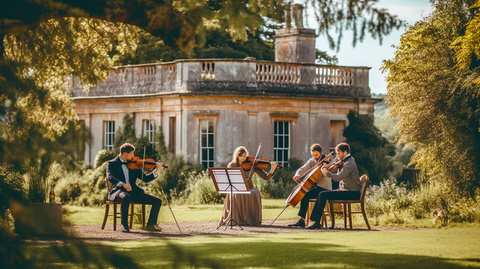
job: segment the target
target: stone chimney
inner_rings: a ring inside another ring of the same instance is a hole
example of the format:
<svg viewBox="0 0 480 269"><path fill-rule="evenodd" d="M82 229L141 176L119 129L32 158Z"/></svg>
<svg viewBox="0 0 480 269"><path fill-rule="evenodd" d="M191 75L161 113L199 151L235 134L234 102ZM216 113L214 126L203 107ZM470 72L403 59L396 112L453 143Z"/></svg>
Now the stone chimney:
<svg viewBox="0 0 480 269"><path fill-rule="evenodd" d="M280 29L276 31L275 40L275 61L281 62L304 63L315 63L315 39L316 37L314 29L307 29L303 27L303 6L300 4L285 4L285 12L286 24L284 29ZM293 17L295 27L291 29L291 18Z"/></svg>

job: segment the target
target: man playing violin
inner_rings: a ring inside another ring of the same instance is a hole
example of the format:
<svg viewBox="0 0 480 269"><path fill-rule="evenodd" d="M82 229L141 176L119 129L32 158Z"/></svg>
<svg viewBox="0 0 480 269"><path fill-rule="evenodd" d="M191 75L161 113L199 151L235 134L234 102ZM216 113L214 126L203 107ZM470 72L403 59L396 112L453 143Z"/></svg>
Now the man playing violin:
<svg viewBox="0 0 480 269"><path fill-rule="evenodd" d="M308 191L305 195L300 202L300 208L298 214L300 218L296 223L287 225L290 227L305 227L305 219L308 208L309 200L317 197L318 193L325 190L331 190L332 188L331 180L324 175L322 175ZM314 144L310 147L312 158L307 161L304 165L297 170L295 174L293 179L298 182L304 174L316 165L323 165L317 163L320 161L323 163L329 163L330 159L323 154L323 150L320 144Z"/></svg>
<svg viewBox="0 0 480 269"><path fill-rule="evenodd" d="M361 193L361 183L359 178L359 174L355 160L350 154L350 146L346 143L341 143L336 146L337 160L343 162L343 166L335 174L327 170L327 165L322 166L322 173L334 181L339 182L343 180L344 184L344 189L326 190L319 193L310 218L314 223L306 229L320 229L322 228L320 220L321 220L327 200L359 200Z"/></svg>
<svg viewBox="0 0 480 269"><path fill-rule="evenodd" d="M143 174L143 182L150 182L158 177L158 173L162 167L162 163L157 163L153 170L146 174L141 169L133 170L127 168L127 163L133 159L134 155L135 147L129 143L125 143L120 148L120 154L115 158L107 162L107 180L112 184L108 192L108 200L113 201L122 201L121 206L121 223L123 226L122 232L130 232L128 224L128 210L131 202L143 203L152 205L150 215L145 229L149 231L161 231L160 227L156 227L158 216L162 202L160 198L151 195L145 194L144 190L136 185L136 181L138 178L142 179L142 172Z"/></svg>

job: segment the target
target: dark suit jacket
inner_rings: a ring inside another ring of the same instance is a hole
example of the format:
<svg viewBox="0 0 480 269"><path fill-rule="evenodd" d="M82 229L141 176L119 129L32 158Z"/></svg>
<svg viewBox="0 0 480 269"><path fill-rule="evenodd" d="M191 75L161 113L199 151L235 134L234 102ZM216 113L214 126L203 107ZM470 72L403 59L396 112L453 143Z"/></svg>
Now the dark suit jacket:
<svg viewBox="0 0 480 269"><path fill-rule="evenodd" d="M112 183L108 191L108 200L113 201L115 200L121 191L127 191L122 187L116 185L120 182L126 183L125 176L122 167L122 162L119 156L107 162L106 180ZM132 189L129 193L133 195L136 193L144 193L144 190L137 186L136 183L137 178L142 178L142 173L141 168L137 170L129 170L129 179ZM143 182L150 182L156 178L155 173L143 174Z"/></svg>

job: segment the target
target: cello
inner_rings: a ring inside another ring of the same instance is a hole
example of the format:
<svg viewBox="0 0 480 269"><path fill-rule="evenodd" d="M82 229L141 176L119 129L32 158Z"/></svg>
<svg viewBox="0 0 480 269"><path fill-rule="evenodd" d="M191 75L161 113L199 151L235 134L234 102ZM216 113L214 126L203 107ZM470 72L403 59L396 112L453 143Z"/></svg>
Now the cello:
<svg viewBox="0 0 480 269"><path fill-rule="evenodd" d="M322 159L318 161L314 166L303 174L299 180L299 183L295 186L293 190L285 202L292 207L292 208L296 206L303 198L308 191L316 182L322 174L321 169L321 163L328 157L334 153L332 151Z"/></svg>

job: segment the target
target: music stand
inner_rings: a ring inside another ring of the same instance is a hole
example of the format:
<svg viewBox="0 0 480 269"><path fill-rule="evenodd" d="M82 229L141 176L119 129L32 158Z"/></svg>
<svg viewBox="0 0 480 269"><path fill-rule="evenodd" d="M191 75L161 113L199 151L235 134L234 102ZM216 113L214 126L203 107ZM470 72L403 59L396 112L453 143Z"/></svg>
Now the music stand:
<svg viewBox="0 0 480 269"><path fill-rule="evenodd" d="M217 227L217 229L225 224L225 230L230 224L232 230L234 224L238 226L243 230L243 229L233 218L233 208L232 206L234 202L233 194L250 194L250 193L243 169L241 168L208 168L216 189L219 193L223 193L230 194L230 209L229 214L225 220Z"/></svg>

